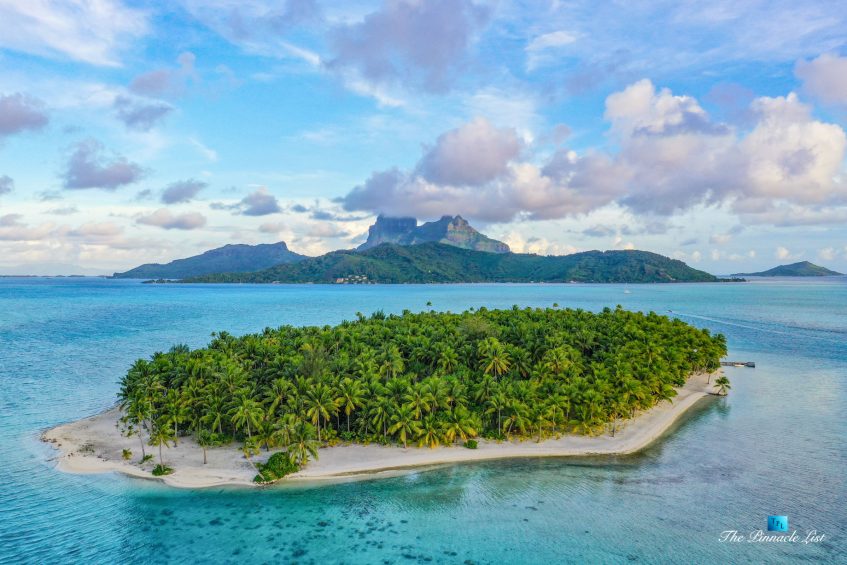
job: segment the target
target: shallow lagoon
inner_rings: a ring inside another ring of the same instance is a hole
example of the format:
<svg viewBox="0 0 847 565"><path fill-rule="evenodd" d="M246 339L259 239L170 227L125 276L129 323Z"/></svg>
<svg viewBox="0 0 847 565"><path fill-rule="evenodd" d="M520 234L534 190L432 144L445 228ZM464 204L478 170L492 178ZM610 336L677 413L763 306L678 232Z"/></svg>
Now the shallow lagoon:
<svg viewBox="0 0 847 565"><path fill-rule="evenodd" d="M89 279L0 279L0 466L7 481L0 486L4 517L0 524L0 561L21 562L261 562L432 563L641 562L845 562L844 502L847 496L847 281L841 277L819 281L780 280L718 285L644 285L230 286L141 285L136 281ZM599 308L616 305L668 314L727 335L731 358L757 361L757 369L726 369L734 385L730 398L705 400L664 439L636 457L521 460L456 465L384 479L315 486L284 486L263 490L219 489L182 491L113 475L77 476L55 472L49 460L53 449L37 441L42 428L97 412L113 403L118 379L134 359L177 343L202 346L216 330L239 334L281 324L328 324L381 308L388 312L425 309L427 301L442 310L519 305ZM768 514L786 515L802 539L813 528L827 537L816 544L719 543L721 531L734 529L743 534L765 527Z"/></svg>

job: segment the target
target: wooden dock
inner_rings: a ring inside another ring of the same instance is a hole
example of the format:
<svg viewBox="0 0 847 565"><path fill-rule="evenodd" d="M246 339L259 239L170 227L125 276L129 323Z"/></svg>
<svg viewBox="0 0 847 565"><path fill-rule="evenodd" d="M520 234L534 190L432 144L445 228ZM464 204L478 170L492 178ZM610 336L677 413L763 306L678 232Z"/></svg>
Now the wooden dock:
<svg viewBox="0 0 847 565"><path fill-rule="evenodd" d="M749 361L722 361L719 363L723 366L744 367L755 368L755 362Z"/></svg>

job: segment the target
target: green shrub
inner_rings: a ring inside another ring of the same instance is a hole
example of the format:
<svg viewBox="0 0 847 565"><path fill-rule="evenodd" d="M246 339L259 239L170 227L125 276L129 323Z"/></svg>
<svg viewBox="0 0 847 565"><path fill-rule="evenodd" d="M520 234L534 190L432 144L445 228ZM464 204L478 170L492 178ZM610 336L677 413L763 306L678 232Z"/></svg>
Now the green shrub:
<svg viewBox="0 0 847 565"><path fill-rule="evenodd" d="M148 455L144 455L140 462L142 464L143 464L153 459L153 455L151 454L146 454Z"/></svg>
<svg viewBox="0 0 847 565"><path fill-rule="evenodd" d="M271 456L266 463L257 465L257 469L259 470L259 474L254 477L254 482L261 483L267 483L279 480L287 475L295 472L301 469L291 459L288 452L278 452Z"/></svg>
<svg viewBox="0 0 847 565"><path fill-rule="evenodd" d="M168 475L173 473L173 469L165 465L157 464L154 468L152 472L153 476L161 476Z"/></svg>
<svg viewBox="0 0 847 565"><path fill-rule="evenodd" d="M478 443L476 440L472 439L468 439L464 444L465 447L469 449L477 449L478 447Z"/></svg>
<svg viewBox="0 0 847 565"><path fill-rule="evenodd" d="M130 460L132 456L132 451L128 449L123 449L122 452L122 456L123 460Z"/></svg>

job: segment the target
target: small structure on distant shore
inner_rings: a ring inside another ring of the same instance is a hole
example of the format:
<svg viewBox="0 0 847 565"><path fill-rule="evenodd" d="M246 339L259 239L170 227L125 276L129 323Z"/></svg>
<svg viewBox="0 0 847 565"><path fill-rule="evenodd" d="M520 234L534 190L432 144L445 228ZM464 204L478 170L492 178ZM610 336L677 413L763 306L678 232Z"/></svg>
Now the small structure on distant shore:
<svg viewBox="0 0 847 565"><path fill-rule="evenodd" d="M745 367L755 368L755 362L749 361L722 361L719 363L723 366Z"/></svg>

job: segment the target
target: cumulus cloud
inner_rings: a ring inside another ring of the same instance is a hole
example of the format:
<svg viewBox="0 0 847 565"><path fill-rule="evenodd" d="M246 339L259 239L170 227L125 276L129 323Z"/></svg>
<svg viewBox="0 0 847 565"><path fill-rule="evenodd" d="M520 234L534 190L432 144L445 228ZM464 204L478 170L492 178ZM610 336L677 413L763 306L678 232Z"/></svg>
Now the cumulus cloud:
<svg viewBox="0 0 847 565"><path fill-rule="evenodd" d="M477 120L441 136L411 171L392 169L376 172L340 200L345 209L434 218L446 213L459 213L475 219L500 222L522 217L541 220L576 216L615 203L652 218L666 217L700 204L721 204L747 220L769 223L785 210L798 207L806 211L800 216L813 224L813 217L836 217L837 205L847 202L847 189L843 181L847 136L841 126L817 120L794 93L781 97L761 97L751 101L750 114L754 120L744 130L713 120L693 97L674 95L669 89L657 89L649 80L641 80L607 98L605 117L609 121L613 151L592 150L580 155L564 146L548 157L529 146L521 156L511 135Z"/></svg>
<svg viewBox="0 0 847 565"><path fill-rule="evenodd" d="M102 223L87 223L68 231L67 235L74 237L87 238L109 238L119 235L123 232L123 228L111 222L104 222Z"/></svg>
<svg viewBox="0 0 847 565"><path fill-rule="evenodd" d="M22 2L11 0L2 0L0 4L0 46L11 49L41 56L57 56L96 65L119 66L119 53L135 39L146 34L148 30L148 14L144 11L126 6L119 0L33 0Z"/></svg>
<svg viewBox="0 0 847 565"><path fill-rule="evenodd" d="M165 188L161 196L161 201L166 204L171 204L187 202L191 201L200 191L208 186L207 183L191 179L175 182Z"/></svg>
<svg viewBox="0 0 847 565"><path fill-rule="evenodd" d="M14 182L12 178L6 175L2 175L0 178L0 195L8 194L13 191L14 187Z"/></svg>
<svg viewBox="0 0 847 565"><path fill-rule="evenodd" d="M786 248L782 246L778 246L775 252L775 257L781 260L791 258L791 252Z"/></svg>
<svg viewBox="0 0 847 565"><path fill-rule="evenodd" d="M499 129L483 118L478 118L468 123L441 135L419 162L418 171L426 181L438 184L479 186L504 175L508 170L509 163L519 155L521 148L521 142L515 130L510 128Z"/></svg>
<svg viewBox="0 0 847 565"><path fill-rule="evenodd" d="M420 84L425 88L436 91L445 90L457 69L466 61L473 37L488 23L489 9L470 0L431 0L424 2L413 0L385 1L379 9L367 15L359 22L340 26L331 31L330 38L335 55L327 64L332 70L354 70L371 83L387 83L401 81L407 85Z"/></svg>
<svg viewBox="0 0 847 565"><path fill-rule="evenodd" d="M798 61L795 66L795 74L803 83L803 90L808 94L826 104L847 106L847 57L840 57L836 54L826 53L810 61L802 60Z"/></svg>
<svg viewBox="0 0 847 565"><path fill-rule="evenodd" d="M281 212L281 208L275 196L269 192L266 187L262 187L248 195L241 200L240 205L241 213L250 216L262 216Z"/></svg>
<svg viewBox="0 0 847 565"><path fill-rule="evenodd" d="M173 215L169 210L162 208L150 214L141 216L136 221L140 224L154 226L169 230L173 229L184 230L191 230L203 227L206 223L206 219L202 214L194 212Z"/></svg>
<svg viewBox="0 0 847 565"><path fill-rule="evenodd" d="M124 157L118 155L106 157L101 143L93 139L89 139L76 144L70 156L63 175L64 187L68 189L81 189L98 188L108 190L114 190L122 186L136 182L143 176L143 171L140 166L129 161Z"/></svg>
<svg viewBox="0 0 847 565"><path fill-rule="evenodd" d="M55 227L53 224L43 224L37 227L30 227L21 221L23 217L22 214L12 213L0 216L0 241L39 241L49 236L53 231Z"/></svg>
<svg viewBox="0 0 847 565"><path fill-rule="evenodd" d="M128 128L145 132L149 130L160 122L173 111L173 107L165 102L139 99L134 99L124 96L119 96L115 98L114 107L117 116Z"/></svg>
<svg viewBox="0 0 847 565"><path fill-rule="evenodd" d="M826 247L828 248L823 248L818 251L818 257L823 260L827 261L831 261L835 259L838 254L838 252L835 248L831 247Z"/></svg>
<svg viewBox="0 0 847 565"><path fill-rule="evenodd" d="M182 52L177 59L178 67L158 69L144 73L134 78L129 87L132 92L144 96L156 97L171 96L181 94L189 82L198 80L198 74L195 68L196 56L190 52Z"/></svg>
<svg viewBox="0 0 847 565"><path fill-rule="evenodd" d="M48 123L48 118L45 112L43 103L34 97L20 93L16 93L8 95L0 95L0 138L29 130L37 130L42 128Z"/></svg>
<svg viewBox="0 0 847 565"><path fill-rule="evenodd" d="M310 237L325 238L341 238L351 236L350 232L340 227L329 223L324 222L310 225L307 230L306 235Z"/></svg>

